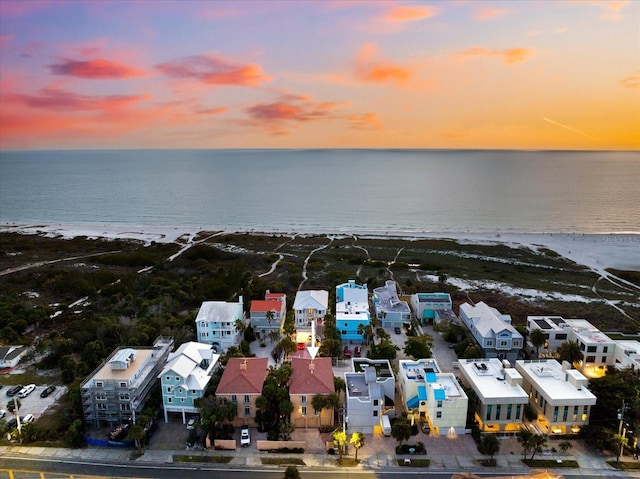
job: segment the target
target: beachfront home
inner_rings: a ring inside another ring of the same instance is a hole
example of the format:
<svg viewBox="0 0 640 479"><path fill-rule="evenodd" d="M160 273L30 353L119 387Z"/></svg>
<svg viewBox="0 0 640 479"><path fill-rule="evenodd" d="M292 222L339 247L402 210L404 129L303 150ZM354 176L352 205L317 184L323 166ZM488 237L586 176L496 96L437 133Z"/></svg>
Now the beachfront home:
<svg viewBox="0 0 640 479"><path fill-rule="evenodd" d="M94 422L97 427L105 423L111 425L131 420L135 423L137 417L142 412L149 394L174 345L173 338L157 337L152 347L140 348L119 347L80 384L84 417L85 422Z"/></svg>
<svg viewBox="0 0 640 479"><path fill-rule="evenodd" d="M166 365L158 376L160 379L165 423L168 421L168 413L180 413L184 424L187 419L187 414L195 414L199 412L199 408L195 406L194 401L203 397L212 376L218 368L218 362L220 355L213 352L212 345L194 342L183 343L175 352L169 354Z"/></svg>
<svg viewBox="0 0 640 479"><path fill-rule="evenodd" d="M524 338L511 324L511 317L506 314L502 314L496 309L489 306L482 301L474 305L467 303L460 305L460 318L468 329L481 349L485 358L507 359L512 364L518 359L520 352L524 345Z"/></svg>
<svg viewBox="0 0 640 479"><path fill-rule="evenodd" d="M468 404L468 397L452 373L442 373L434 358L415 360L399 360L398 377L405 409L413 420L429 423L431 433L435 435L464 434L465 430Z"/></svg>
<svg viewBox="0 0 640 479"><path fill-rule="evenodd" d="M237 405L237 415L233 422L234 426L249 425L255 427L256 405L256 398L262 394L263 385L268 373L268 357L256 357L254 358L229 358L216 390L215 395L220 404L232 403Z"/></svg>
<svg viewBox="0 0 640 479"><path fill-rule="evenodd" d="M325 357L318 357L314 359L292 357L291 362L291 374L289 382L289 394L293 409L291 416L291 422L294 426L303 428L333 425L334 411L330 408L324 408L320 410L315 410L312 405L313 397L317 395L328 396L335 393L334 378L331 358Z"/></svg>
<svg viewBox="0 0 640 479"><path fill-rule="evenodd" d="M0 346L0 369L9 368L14 368L18 364L20 360L26 353L28 349L26 346L20 345L6 345L4 346Z"/></svg>
<svg viewBox="0 0 640 479"><path fill-rule="evenodd" d="M244 321L243 302L242 295L237 303L221 301L206 301L202 303L195 320L198 342L212 345L215 352L225 352L229 347L239 343L239 330L236 324L237 320Z"/></svg>
<svg viewBox="0 0 640 479"><path fill-rule="evenodd" d="M280 331L286 316L286 295L283 293L272 293L267 290L264 300L255 300L251 301L250 312L250 323L257 337L263 341L265 341L271 333Z"/></svg>
<svg viewBox="0 0 640 479"><path fill-rule="evenodd" d="M411 319L411 312L409 306L406 301L401 301L398 296L397 289L397 283L393 280L387 280L384 286L380 287L374 289L372 300L376 317L380 321L383 328L401 328L405 323L410 325Z"/></svg>
<svg viewBox="0 0 640 479"><path fill-rule="evenodd" d="M453 321L457 319L452 309L452 301L449 293L417 293L411 295L410 300L411 307L414 315L421 324L431 323L436 324L446 320Z"/></svg>
<svg viewBox="0 0 640 479"><path fill-rule="evenodd" d="M395 380L391 365L388 360L374 360L363 358L352 358L352 364L353 372L344 373L346 389L346 410L343 417L349 433L356 432L371 434L375 431L381 431L382 416L386 415L392 418L395 417Z"/></svg>
<svg viewBox="0 0 640 479"><path fill-rule="evenodd" d="M615 343L615 365L616 369L624 369L628 367L635 369L640 369L640 341L634 340L617 340Z"/></svg>
<svg viewBox="0 0 640 479"><path fill-rule="evenodd" d="M305 290L303 291L298 291L296 295L293 307L295 314L295 326L297 331L311 332L311 324L314 319L317 325L321 325L324 317L327 313L329 292L325 290Z"/></svg>
<svg viewBox="0 0 640 479"><path fill-rule="evenodd" d="M368 289L367 285L357 285L354 280L350 280L346 283L336 286L336 326L341 334L342 342L360 344L363 342L363 334L358 332L360 327L364 327L370 324L370 317L368 297Z"/></svg>
<svg viewBox="0 0 640 479"><path fill-rule="evenodd" d="M582 426L588 424L591 407L596 404L596 397L588 389L588 379L577 370L571 369L571 365L565 361L561 364L554 359L541 359L537 360L516 360L516 368L523 378L523 388L529 396L529 404L537 414L537 421L532 425L537 431L546 434L577 434Z"/></svg>
<svg viewBox="0 0 640 479"><path fill-rule="evenodd" d="M488 433L517 433L522 425L525 405L529 402L529 396L522 387L523 381L522 375L505 360L501 361L495 357L487 359L463 359L458 362L458 366L462 382L474 391L478 399L474 406L475 412L475 419L481 431Z"/></svg>
<svg viewBox="0 0 640 479"><path fill-rule="evenodd" d="M565 341L572 341L577 342L582 352L582 360L573 365L589 378L596 378L605 375L607 368L615 365L615 342L586 320L582 319L565 319L560 316L528 316L527 321L527 329L529 333L536 329L540 329L544 332L545 344L538 350L541 357L554 357L557 350Z"/></svg>

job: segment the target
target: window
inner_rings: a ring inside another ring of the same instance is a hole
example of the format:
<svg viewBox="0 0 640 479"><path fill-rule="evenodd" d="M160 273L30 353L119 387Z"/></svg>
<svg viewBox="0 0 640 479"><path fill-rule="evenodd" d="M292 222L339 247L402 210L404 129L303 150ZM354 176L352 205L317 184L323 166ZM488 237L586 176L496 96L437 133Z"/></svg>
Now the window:
<svg viewBox="0 0 640 479"><path fill-rule="evenodd" d="M251 411L250 407L245 407L244 410L244 416L246 417L250 417L251 415Z"/></svg>
<svg viewBox="0 0 640 479"><path fill-rule="evenodd" d="M301 404L306 405L307 403L307 397L306 395L302 395L301 398Z"/></svg>
<svg viewBox="0 0 640 479"><path fill-rule="evenodd" d="M248 395L244 395L244 404L249 404L250 402L250 396Z"/></svg>
<svg viewBox="0 0 640 479"><path fill-rule="evenodd" d="M232 395L231 398L231 402L235 404L236 402L237 404L237 397L236 395Z"/></svg>
<svg viewBox="0 0 640 479"><path fill-rule="evenodd" d="M565 340L567 339L567 335L566 333L556 334L556 340Z"/></svg>
<svg viewBox="0 0 640 479"><path fill-rule="evenodd" d="M442 418L442 411L437 411L436 414L436 418Z"/></svg>
<svg viewBox="0 0 640 479"><path fill-rule="evenodd" d="M585 361L588 363L594 363L595 361L595 356L591 355L586 357Z"/></svg>
<svg viewBox="0 0 640 479"><path fill-rule="evenodd" d="M184 403L184 398L180 398L180 402L183 403Z"/></svg>
<svg viewBox="0 0 640 479"><path fill-rule="evenodd" d="M513 346L516 347L520 345L519 342L519 340L513 340Z"/></svg>
<svg viewBox="0 0 640 479"><path fill-rule="evenodd" d="M107 405L103 403L100 403L96 404L96 409L99 410L105 410L107 409Z"/></svg>
<svg viewBox="0 0 640 479"><path fill-rule="evenodd" d="M491 346L493 345L493 341L491 340L487 340L486 343L487 346Z"/></svg>
<svg viewBox="0 0 640 479"><path fill-rule="evenodd" d="M589 407L585 405L583 408L582 421L587 421L588 415L588 413Z"/></svg>
<svg viewBox="0 0 640 479"><path fill-rule="evenodd" d="M515 419L518 420L520 419L521 411L521 404L517 404L516 407L516 415Z"/></svg>
<svg viewBox="0 0 640 479"><path fill-rule="evenodd" d="M123 393L119 394L119 400L122 401L128 401L130 399L130 395L127 393Z"/></svg>
<svg viewBox="0 0 640 479"><path fill-rule="evenodd" d="M314 416L318 416L320 415L320 411L316 409L314 409Z"/></svg>
<svg viewBox="0 0 640 479"><path fill-rule="evenodd" d="M191 390L191 394L196 394L196 390Z"/></svg>
<svg viewBox="0 0 640 479"><path fill-rule="evenodd" d="M107 400L107 396L105 394L99 393L95 395L95 400L98 401L105 401Z"/></svg>
<svg viewBox="0 0 640 479"><path fill-rule="evenodd" d="M166 376L165 380L166 378L166 381L170 381L170 379L171 381L170 376Z"/></svg>
<svg viewBox="0 0 640 479"><path fill-rule="evenodd" d="M380 405L379 404L379 400L378 399L374 399L373 401L373 405L376 406Z"/></svg>
<svg viewBox="0 0 640 479"><path fill-rule="evenodd" d="M487 405L486 416L486 420L490 420L491 419L492 409L492 405Z"/></svg>
<svg viewBox="0 0 640 479"><path fill-rule="evenodd" d="M301 410L301 414L303 417L307 415L307 408L306 406L302 406Z"/></svg>
<svg viewBox="0 0 640 479"><path fill-rule="evenodd" d="M563 414L563 422L567 422L568 416L568 411L569 407L567 406L568 407L564 407Z"/></svg>
<svg viewBox="0 0 640 479"><path fill-rule="evenodd" d="M348 324L346 321L344 324L345 329L347 326L348 328Z"/></svg>
<svg viewBox="0 0 640 479"><path fill-rule="evenodd" d="M573 422L577 421L578 414L579 410L579 406L574 406L573 414L572 419Z"/></svg>
<svg viewBox="0 0 640 479"><path fill-rule="evenodd" d="M602 356L602 361L600 362L605 363L606 363L607 359L607 358L606 356Z"/></svg>
<svg viewBox="0 0 640 479"><path fill-rule="evenodd" d="M346 335L347 333L347 331L346 330L342 330L341 333L342 335Z"/></svg>
<svg viewBox="0 0 640 479"><path fill-rule="evenodd" d="M507 415L506 419L509 420L511 420L512 412L512 404L509 404L507 407Z"/></svg>
<svg viewBox="0 0 640 479"><path fill-rule="evenodd" d="M557 406L554 407L553 418L553 422L557 422L558 421L558 417L559 407Z"/></svg>
<svg viewBox="0 0 640 479"><path fill-rule="evenodd" d="M378 410L374 410L373 413L373 417L378 417Z"/></svg>
<svg viewBox="0 0 640 479"><path fill-rule="evenodd" d="M588 346L587 348L587 352L596 352L597 350L597 346Z"/></svg>
<svg viewBox="0 0 640 479"><path fill-rule="evenodd" d="M508 341L504 340L501 340L500 342L500 346L502 347L506 347L508 345Z"/></svg>
<svg viewBox="0 0 640 479"><path fill-rule="evenodd" d="M200 325L202 328L206 327L206 323L205 321L201 321Z"/></svg>
<svg viewBox="0 0 640 479"><path fill-rule="evenodd" d="M499 403L496 407L496 420L500 420L501 412L501 406Z"/></svg>
<svg viewBox="0 0 640 479"><path fill-rule="evenodd" d="M175 381L178 382L180 381L180 378L177 376L175 376Z"/></svg>
<svg viewBox="0 0 640 479"><path fill-rule="evenodd" d="M608 346L604 346L603 349L603 353L607 353L608 351Z"/></svg>
<svg viewBox="0 0 640 479"><path fill-rule="evenodd" d="M98 388L102 388L103 386L103 382L101 381L96 381L95 386Z"/></svg>
<svg viewBox="0 0 640 479"><path fill-rule="evenodd" d="M123 411L130 411L130 405L127 403L123 403L121 404L120 405L120 410Z"/></svg>
<svg viewBox="0 0 640 479"><path fill-rule="evenodd" d="M443 403L443 401L442 400L438 400L437 403L437 407L440 408L442 407Z"/></svg>
<svg viewBox="0 0 640 479"><path fill-rule="evenodd" d="M167 399L167 403L170 404L173 402L173 398L172 397L168 397Z"/></svg>

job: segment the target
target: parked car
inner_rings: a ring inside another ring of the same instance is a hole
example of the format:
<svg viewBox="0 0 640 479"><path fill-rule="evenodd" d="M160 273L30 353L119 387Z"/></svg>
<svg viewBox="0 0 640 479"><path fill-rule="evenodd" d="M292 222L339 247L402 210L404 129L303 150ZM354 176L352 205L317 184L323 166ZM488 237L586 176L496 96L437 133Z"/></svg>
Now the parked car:
<svg viewBox="0 0 640 479"><path fill-rule="evenodd" d="M7 427L10 429L16 428L17 426L17 419L14 417L7 421Z"/></svg>
<svg viewBox="0 0 640 479"><path fill-rule="evenodd" d="M29 384L21 389L18 393L18 397L21 398L25 398L35 390L36 386L35 384Z"/></svg>
<svg viewBox="0 0 640 479"><path fill-rule="evenodd" d="M195 429L198 417L191 417L188 421L186 427L187 430L191 430Z"/></svg>
<svg viewBox="0 0 640 479"><path fill-rule="evenodd" d="M22 417L21 418L21 424L25 425L28 424L29 424L35 421L35 417L31 414L28 414Z"/></svg>
<svg viewBox="0 0 640 479"><path fill-rule="evenodd" d="M0 419L4 418L6 414L7 411L4 409L0 409Z"/></svg>
<svg viewBox="0 0 640 479"><path fill-rule="evenodd" d="M40 396L41 398L45 398L47 397L56 390L56 386L52 385L50 386L49 386L41 392Z"/></svg>
<svg viewBox="0 0 640 479"><path fill-rule="evenodd" d="M343 352L344 357L348 359L352 357L352 352L349 346L345 346Z"/></svg>
<svg viewBox="0 0 640 479"><path fill-rule="evenodd" d="M395 327L394 330L395 334L401 334L401 328L399 327Z"/></svg>
<svg viewBox="0 0 640 479"><path fill-rule="evenodd" d="M423 433L429 435L430 433L430 428L429 424L425 421L421 421L420 423L420 427Z"/></svg>
<svg viewBox="0 0 640 479"><path fill-rule="evenodd" d="M109 439L113 441L118 441L124 437L125 437L128 432L130 426L128 423L124 423L119 425L115 428L109 433Z"/></svg>
<svg viewBox="0 0 640 479"><path fill-rule="evenodd" d="M19 393L22 390L23 386L21 385L16 385L8 389L6 394L8 397L12 397Z"/></svg>
<svg viewBox="0 0 640 479"><path fill-rule="evenodd" d="M243 425L241 429L241 445L242 447L246 447L250 445L250 435L249 428L247 425Z"/></svg>
<svg viewBox="0 0 640 479"><path fill-rule="evenodd" d="M361 357L361 354L362 350L361 346L355 346L354 349L354 357Z"/></svg>

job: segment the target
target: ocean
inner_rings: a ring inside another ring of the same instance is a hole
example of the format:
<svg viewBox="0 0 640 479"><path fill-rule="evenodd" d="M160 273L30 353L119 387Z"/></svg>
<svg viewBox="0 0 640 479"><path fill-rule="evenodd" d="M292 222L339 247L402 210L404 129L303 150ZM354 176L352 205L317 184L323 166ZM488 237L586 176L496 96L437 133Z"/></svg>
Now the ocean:
<svg viewBox="0 0 640 479"><path fill-rule="evenodd" d="M104 150L96 151L0 151L0 224L81 224L198 227L202 229L228 229L240 231L399 234L407 235L433 232L512 233L640 233L640 152L437 150Z"/></svg>

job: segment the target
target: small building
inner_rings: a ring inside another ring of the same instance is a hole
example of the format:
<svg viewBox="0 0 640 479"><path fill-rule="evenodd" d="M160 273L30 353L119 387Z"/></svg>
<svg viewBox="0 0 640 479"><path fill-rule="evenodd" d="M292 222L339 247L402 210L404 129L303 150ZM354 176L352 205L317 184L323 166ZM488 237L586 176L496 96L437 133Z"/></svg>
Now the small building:
<svg viewBox="0 0 640 479"><path fill-rule="evenodd" d="M325 426L334 424L334 413L333 409L314 410L312 403L313 398L316 394L326 396L335 393L334 377L331 358L325 357L318 357L314 359L292 357L291 362L292 370L289 383L289 390L290 400L293 406L293 410L291 414L291 422L294 426L304 428Z"/></svg>
<svg viewBox="0 0 640 479"><path fill-rule="evenodd" d="M413 418L429 424L431 432L435 435L464 434L466 425L468 397L452 373L442 373L434 358L416 360L399 360L398 377L404 405L406 410Z"/></svg>
<svg viewBox="0 0 640 479"><path fill-rule="evenodd" d="M460 318L468 329L482 350L484 358L497 358L501 360L506 359L512 364L517 360L524 345L524 337L511 325L511 317L506 314L502 314L496 309L489 306L482 301L474 305L467 303L460 304Z"/></svg>
<svg viewBox="0 0 640 479"><path fill-rule="evenodd" d="M361 325L366 326L370 324L370 317L368 297L368 289L367 285L357 285L354 280L350 280L346 283L336 286L336 326L341 335L342 341L346 343L362 344L363 340L363 335L358 332Z"/></svg>
<svg viewBox="0 0 640 479"><path fill-rule="evenodd" d="M371 434L375 431L380 431L382 416L395 417L395 380L391 365L388 360L374 360L363 358L352 358L352 364L353 372L344 373L346 389L346 409L343 419L349 433L356 432Z"/></svg>
<svg viewBox="0 0 640 479"><path fill-rule="evenodd" d="M380 321L383 328L401 328L405 323L408 324L411 322L411 311L406 301L401 301L398 296L396 282L392 280L387 280L384 286L373 289L373 304L376 317Z"/></svg>
<svg viewBox="0 0 640 479"><path fill-rule="evenodd" d="M153 347L141 348L118 347L109 357L81 383L81 389L84 418L86 422L93 422L97 426L104 424L111 425L128 421L135 423L137 416L142 412L150 392L174 345L172 338L158 337L154 342Z"/></svg>
<svg viewBox="0 0 640 479"><path fill-rule="evenodd" d="M169 355L166 365L158 377L161 382L164 416L164 421L168 422L168 413L180 413L182 417L182 422L186 423L186 414L194 414L199 412L199 408L195 406L194 401L203 397L212 376L218 368L218 362L220 355L213 352L211 345L194 342L188 342L183 344L174 352Z"/></svg>
<svg viewBox="0 0 640 479"><path fill-rule="evenodd" d="M268 358L264 357L254 358L230 358L225 368L216 390L215 395L220 404L234 403L238 406L237 415L233 422L234 426L248 425L256 427L255 418L257 410L255 402L257 397L261 395L264 383L268 373Z"/></svg>
<svg viewBox="0 0 640 479"><path fill-rule="evenodd" d="M501 361L495 358L487 359L463 359L459 361L459 371L464 384L474 390L478 398L478 402L475 406L475 418L481 431L487 433L517 433L522 425L524 408L529 401L529 397L522 387L523 379L522 375L505 360Z"/></svg>
<svg viewBox="0 0 640 479"><path fill-rule="evenodd" d="M250 312L250 323L257 337L264 341L270 333L275 331L279 332L283 325L286 314L286 295L283 293L270 293L268 290L264 300L255 300L251 301Z"/></svg>
<svg viewBox="0 0 640 479"><path fill-rule="evenodd" d="M318 325L322 325L323 319L327 313L328 303L328 291L324 290L305 290L303 291L298 291L295 298L293 307L295 314L295 326L298 331L311 331L311 324L314 320Z"/></svg>
<svg viewBox="0 0 640 479"><path fill-rule="evenodd" d="M431 323L436 324L444 320L453 320L457 319L452 309L452 301L449 293L417 293L410 296L410 302L414 315L421 324Z"/></svg>
<svg viewBox="0 0 640 479"><path fill-rule="evenodd" d="M12 368L16 367L20 360L26 353L28 349L26 346L20 345L6 345L4 346L0 346L0 369L8 368Z"/></svg>
<svg viewBox="0 0 640 479"><path fill-rule="evenodd" d="M221 301L206 301L202 303L195 320L198 342L212 345L215 352L224 352L230 347L239 343L239 331L236 324L237 320L244 321L243 302L241 295L237 303Z"/></svg>
<svg viewBox="0 0 640 479"><path fill-rule="evenodd" d="M615 343L615 365L616 369L624 369L628 367L635 369L640 369L640 341L634 340L617 340Z"/></svg>
<svg viewBox="0 0 640 479"><path fill-rule="evenodd" d="M516 360L516 368L523 378L523 388L529 396L529 404L537 414L537 426L544 434L577 434L581 427L588 424L591 408L596 402L596 396L588 390L588 378L577 370L571 369L571 365L565 361L561 364L554 359L541 359L537 360Z"/></svg>

